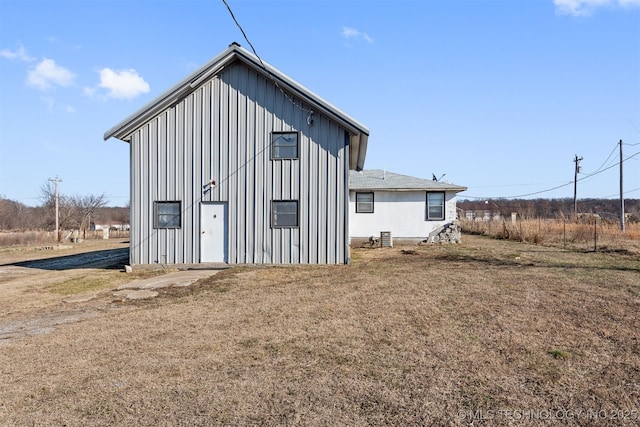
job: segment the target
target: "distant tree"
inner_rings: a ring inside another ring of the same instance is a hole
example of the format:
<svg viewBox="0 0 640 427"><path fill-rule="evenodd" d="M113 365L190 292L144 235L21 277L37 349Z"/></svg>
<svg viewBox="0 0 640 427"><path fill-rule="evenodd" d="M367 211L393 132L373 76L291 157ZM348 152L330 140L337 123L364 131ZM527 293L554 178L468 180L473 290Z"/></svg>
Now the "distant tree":
<svg viewBox="0 0 640 427"><path fill-rule="evenodd" d="M78 195L71 197L58 193L58 204L59 226L62 229L71 229L84 230L90 227L90 217L95 214L97 209L106 205L107 201L104 194L98 195ZM55 228L55 199L56 197L54 184L50 181L46 181L41 187L41 195L42 207L45 213L44 226L48 228Z"/></svg>
<svg viewBox="0 0 640 427"><path fill-rule="evenodd" d="M46 181L40 188L40 198L42 202L42 206L46 214L43 226L47 228L55 228L56 205L55 198L56 200L55 187L51 181ZM60 193L58 195L58 205L59 225L60 229L66 229L71 228L72 218L72 209L71 204L66 196Z"/></svg>
<svg viewBox="0 0 640 427"><path fill-rule="evenodd" d="M0 196L0 229L5 230L24 230L34 228L32 225L34 221L33 209L19 202L4 198Z"/></svg>
<svg viewBox="0 0 640 427"><path fill-rule="evenodd" d="M72 227L81 231L84 231L91 226L91 218L95 216L97 210L106 205L107 201L103 193L97 196L95 195L77 196L69 198L67 200L71 208L71 223Z"/></svg>
<svg viewBox="0 0 640 427"><path fill-rule="evenodd" d="M130 221L130 207L128 202L127 205L124 207L115 208L116 210L115 214L113 219L120 222L124 224L128 224Z"/></svg>

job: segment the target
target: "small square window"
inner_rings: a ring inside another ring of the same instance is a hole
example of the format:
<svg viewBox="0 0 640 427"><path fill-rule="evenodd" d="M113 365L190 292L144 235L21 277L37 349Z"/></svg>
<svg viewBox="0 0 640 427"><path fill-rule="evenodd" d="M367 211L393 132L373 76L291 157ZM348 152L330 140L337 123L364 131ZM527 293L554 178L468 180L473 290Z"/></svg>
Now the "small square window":
<svg viewBox="0 0 640 427"><path fill-rule="evenodd" d="M173 228L181 228L181 202L177 201L158 201L154 203L154 228L164 228L168 229Z"/></svg>
<svg viewBox="0 0 640 427"><path fill-rule="evenodd" d="M444 193L440 192L434 193L427 193L427 220L445 220L444 214L445 210L444 197Z"/></svg>
<svg viewBox="0 0 640 427"><path fill-rule="evenodd" d="M356 192L356 213L374 213L374 192Z"/></svg>
<svg viewBox="0 0 640 427"><path fill-rule="evenodd" d="M272 132L271 159L298 159L298 132Z"/></svg>
<svg viewBox="0 0 640 427"><path fill-rule="evenodd" d="M298 226L298 200L281 200L279 201L272 201L272 228L293 228Z"/></svg>

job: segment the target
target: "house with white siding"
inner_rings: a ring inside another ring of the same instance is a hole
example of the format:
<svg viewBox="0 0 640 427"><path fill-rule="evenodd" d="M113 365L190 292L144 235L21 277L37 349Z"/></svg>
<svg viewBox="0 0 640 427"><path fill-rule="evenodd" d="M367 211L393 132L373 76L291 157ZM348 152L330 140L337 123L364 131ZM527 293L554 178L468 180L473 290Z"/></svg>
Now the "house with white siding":
<svg viewBox="0 0 640 427"><path fill-rule="evenodd" d="M448 228L457 217L456 210L456 194L468 188L448 183L412 177L382 170L350 171L349 197L350 237L356 241L362 241L370 238L379 239L382 233L389 233L391 240L418 241L438 239L438 233Z"/></svg>
<svg viewBox="0 0 640 427"><path fill-rule="evenodd" d="M130 144L130 264L186 264L211 262L273 264L337 264L349 262L349 172L363 169L369 133L368 128L292 79L234 43L205 65L106 132L103 139L115 138Z"/></svg>

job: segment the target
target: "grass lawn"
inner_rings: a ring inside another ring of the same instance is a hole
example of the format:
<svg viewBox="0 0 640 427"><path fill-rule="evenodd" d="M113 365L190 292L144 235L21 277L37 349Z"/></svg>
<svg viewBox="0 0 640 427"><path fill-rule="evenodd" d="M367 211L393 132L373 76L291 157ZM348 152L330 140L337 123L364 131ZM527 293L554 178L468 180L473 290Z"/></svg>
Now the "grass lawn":
<svg viewBox="0 0 640 427"><path fill-rule="evenodd" d="M465 235L461 244L353 250L351 266L235 267L187 288L169 288L153 301L110 302L101 315L58 327L52 332L0 344L0 425L566 425L638 425L640 421L640 258L628 254L579 252ZM58 287L39 292L61 292Z"/></svg>

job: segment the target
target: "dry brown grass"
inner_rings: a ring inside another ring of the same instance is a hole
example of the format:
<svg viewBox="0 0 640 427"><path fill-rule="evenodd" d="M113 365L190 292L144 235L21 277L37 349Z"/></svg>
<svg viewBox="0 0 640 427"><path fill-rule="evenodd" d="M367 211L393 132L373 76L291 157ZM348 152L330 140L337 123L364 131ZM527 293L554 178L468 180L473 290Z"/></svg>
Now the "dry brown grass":
<svg viewBox="0 0 640 427"><path fill-rule="evenodd" d="M568 249L627 252L640 255L640 223L626 223L624 234L620 229L620 225L614 221L594 220L571 221L562 219L526 219L513 222L506 220L492 220L488 221L466 220L461 221L462 230L467 233L479 234L504 239L537 244L560 246Z"/></svg>
<svg viewBox="0 0 640 427"><path fill-rule="evenodd" d="M640 407L640 259L636 256L606 253L584 253L465 235L462 244L412 247L414 254L402 254L402 248L354 250L352 266L240 267L225 271L188 289L167 289L158 299L135 303L112 303L100 316L60 327L48 334L16 340L0 346L0 425L18 425L637 425Z"/></svg>
<svg viewBox="0 0 640 427"><path fill-rule="evenodd" d="M0 230L0 249L15 247L53 245L57 243L56 240L55 231L30 230L24 231L8 231ZM83 240L90 240L103 239L104 234L102 230L94 231L89 230L81 233L80 236ZM110 238L115 239L129 238L129 230L110 230ZM61 237L68 235L69 231L61 232ZM71 239L63 239L62 243L69 243Z"/></svg>

